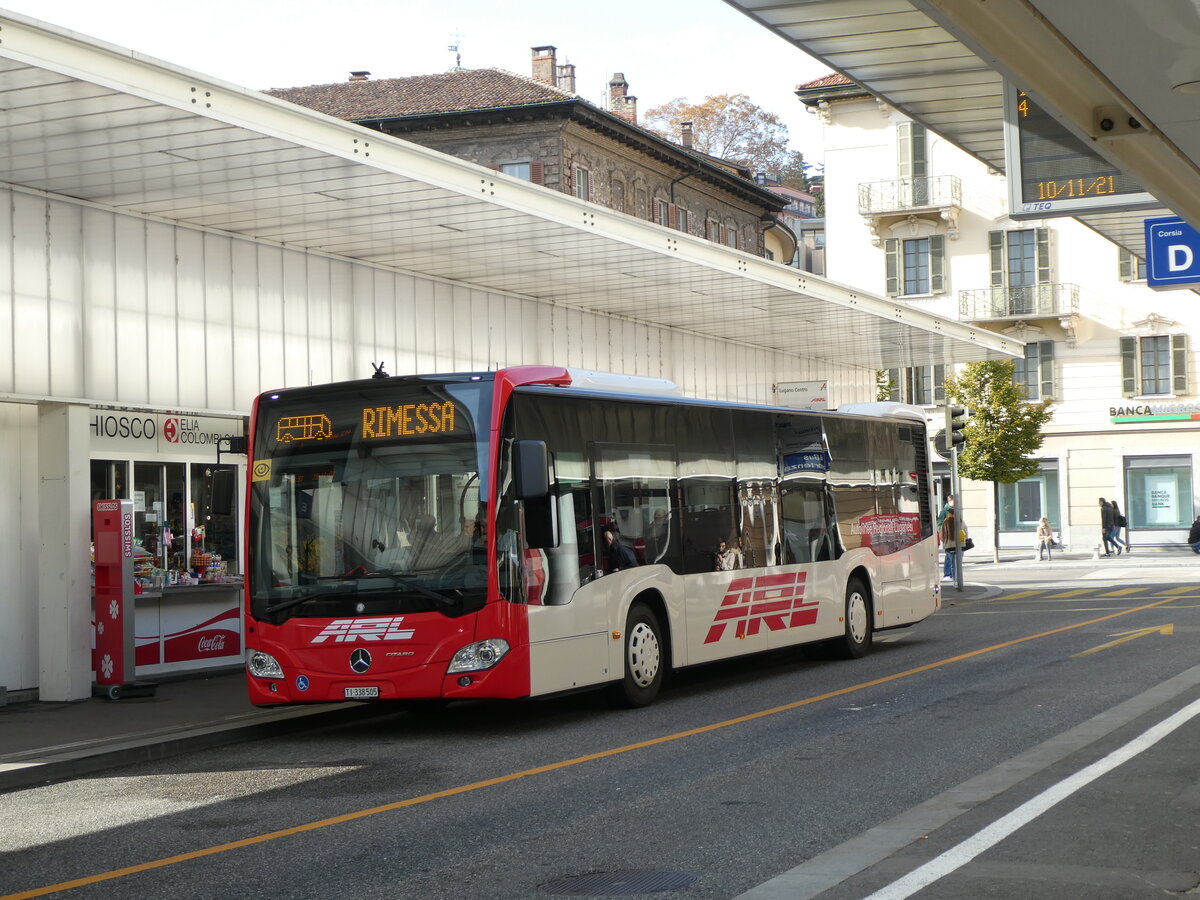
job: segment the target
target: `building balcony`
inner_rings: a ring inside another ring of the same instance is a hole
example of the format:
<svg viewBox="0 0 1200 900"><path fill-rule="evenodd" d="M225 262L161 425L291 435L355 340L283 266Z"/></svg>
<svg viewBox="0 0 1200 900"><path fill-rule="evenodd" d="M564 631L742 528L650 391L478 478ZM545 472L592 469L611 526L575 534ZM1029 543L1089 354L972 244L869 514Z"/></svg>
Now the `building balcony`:
<svg viewBox="0 0 1200 900"><path fill-rule="evenodd" d="M901 219L940 219L946 223L946 235L953 240L958 236L957 219L962 206L962 186L959 177L944 175L903 179L858 184L859 212L869 223L874 244L879 247L885 229Z"/></svg>
<svg viewBox="0 0 1200 900"><path fill-rule="evenodd" d="M959 292L959 316L962 321L1023 323L1051 319L1057 320L1064 332L1069 346L1074 346L1080 315L1079 286L1071 283L1049 283L1024 287L992 288ZM1097 318L1089 313L1088 318Z"/></svg>
<svg viewBox="0 0 1200 900"><path fill-rule="evenodd" d="M960 318L965 321L1006 320L1030 320L1044 318L1058 318L1077 315L1079 311L1079 288L1077 284L1061 283L1049 283L1023 287L993 288L959 292L959 308Z"/></svg>

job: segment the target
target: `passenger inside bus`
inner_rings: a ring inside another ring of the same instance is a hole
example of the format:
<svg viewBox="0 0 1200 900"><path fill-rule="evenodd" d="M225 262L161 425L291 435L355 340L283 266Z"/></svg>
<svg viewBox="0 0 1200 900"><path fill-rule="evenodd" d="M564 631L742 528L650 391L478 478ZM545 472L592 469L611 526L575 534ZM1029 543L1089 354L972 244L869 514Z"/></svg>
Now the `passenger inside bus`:
<svg viewBox="0 0 1200 900"><path fill-rule="evenodd" d="M715 555L715 571L728 571L742 568L742 552L738 547L732 546L725 540L720 540Z"/></svg>

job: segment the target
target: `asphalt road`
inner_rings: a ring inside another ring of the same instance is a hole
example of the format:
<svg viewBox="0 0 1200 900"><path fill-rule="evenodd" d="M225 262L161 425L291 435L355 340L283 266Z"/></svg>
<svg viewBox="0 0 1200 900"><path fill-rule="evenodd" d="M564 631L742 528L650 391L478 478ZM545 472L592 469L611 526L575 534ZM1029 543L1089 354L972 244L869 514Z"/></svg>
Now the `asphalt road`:
<svg viewBox="0 0 1200 900"><path fill-rule="evenodd" d="M493 899L579 895L708 898L890 897L1137 898L1194 890L1200 880L1200 789L1194 764L1200 715L1042 809L1045 791L1064 793L1071 779L1199 699L1200 586L1170 582L1170 571L1121 579L1099 569L1010 574L1005 592L988 600L951 603L920 627L883 636L863 661L829 661L787 651L683 673L648 710L614 711L595 694L515 704L454 705L440 712L402 713L351 726L242 744L0 796L0 893L11 896L218 898L222 896ZM972 856L960 846L982 847L979 835L1007 819L999 840ZM903 879L924 870L916 893L904 893ZM949 853L936 872L919 868Z"/></svg>

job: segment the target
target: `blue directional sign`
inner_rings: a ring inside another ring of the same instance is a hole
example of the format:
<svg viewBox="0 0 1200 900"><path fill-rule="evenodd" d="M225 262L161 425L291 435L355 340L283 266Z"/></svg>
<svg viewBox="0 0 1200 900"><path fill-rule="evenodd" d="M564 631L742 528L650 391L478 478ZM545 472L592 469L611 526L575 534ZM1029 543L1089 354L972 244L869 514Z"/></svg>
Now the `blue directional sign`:
<svg viewBox="0 0 1200 900"><path fill-rule="evenodd" d="M1144 219L1147 260L1147 286L1154 288L1192 288L1200 285L1200 233L1179 217L1158 217Z"/></svg>

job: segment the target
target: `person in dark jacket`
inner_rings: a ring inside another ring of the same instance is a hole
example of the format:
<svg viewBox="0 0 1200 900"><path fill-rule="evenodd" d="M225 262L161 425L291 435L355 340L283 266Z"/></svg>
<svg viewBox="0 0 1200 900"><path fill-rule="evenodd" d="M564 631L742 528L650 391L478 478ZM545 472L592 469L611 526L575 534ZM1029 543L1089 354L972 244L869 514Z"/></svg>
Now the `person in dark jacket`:
<svg viewBox="0 0 1200 900"><path fill-rule="evenodd" d="M1099 503L1101 518L1101 531L1104 550L1104 556L1108 557L1112 556L1112 547L1116 547L1117 555L1120 555L1121 549L1120 545L1113 543L1111 533L1115 527L1115 517L1111 505L1101 496Z"/></svg>
<svg viewBox="0 0 1200 900"><path fill-rule="evenodd" d="M616 531L611 527L606 527L602 531L607 550L608 569L610 573L636 567L637 561L632 550L621 541Z"/></svg>
<svg viewBox="0 0 1200 900"><path fill-rule="evenodd" d="M1113 500L1109 504L1112 510L1113 520L1113 524L1110 533L1110 539L1114 546L1116 546L1119 555L1123 547L1124 551L1129 553L1129 548L1127 538L1123 540L1120 535L1123 528L1127 527L1127 520L1120 510L1117 501Z"/></svg>
<svg viewBox="0 0 1200 900"><path fill-rule="evenodd" d="M1200 554L1200 516L1198 516L1191 526L1188 537L1188 542L1194 552Z"/></svg>

